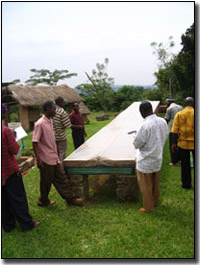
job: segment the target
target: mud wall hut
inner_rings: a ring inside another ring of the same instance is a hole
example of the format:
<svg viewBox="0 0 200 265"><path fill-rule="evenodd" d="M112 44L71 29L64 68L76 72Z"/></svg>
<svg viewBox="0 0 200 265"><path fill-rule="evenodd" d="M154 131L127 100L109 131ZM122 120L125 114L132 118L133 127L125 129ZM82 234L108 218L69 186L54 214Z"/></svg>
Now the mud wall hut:
<svg viewBox="0 0 200 265"><path fill-rule="evenodd" d="M71 104L75 102L81 103L83 106L82 111L84 112L81 114L86 115L90 113L88 109L83 102L83 100L74 89L66 85L44 86L35 86L25 85L27 86L19 85L7 85L2 87L2 102L8 105L19 104L19 120L22 124L22 125L25 130L29 129L33 129L34 123L40 116L40 109L44 103L48 100L55 101L56 97L61 96L67 104Z"/></svg>

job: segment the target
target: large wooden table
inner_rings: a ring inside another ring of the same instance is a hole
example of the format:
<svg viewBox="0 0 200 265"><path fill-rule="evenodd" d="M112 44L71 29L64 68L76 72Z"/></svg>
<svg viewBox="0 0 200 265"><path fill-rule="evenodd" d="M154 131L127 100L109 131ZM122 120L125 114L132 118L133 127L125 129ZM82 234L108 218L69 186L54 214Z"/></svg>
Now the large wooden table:
<svg viewBox="0 0 200 265"><path fill-rule="evenodd" d="M82 188L78 195L84 195L88 193L87 180L88 175L113 175L121 176L121 182L122 178L126 182L125 176L135 178L136 151L133 145L133 138L136 133L129 134L129 132L137 131L143 121L143 119L139 111L139 106L141 102L134 102L125 110L119 114L116 118L90 138L64 160L65 171L72 181L79 178L78 184L72 184L75 186L77 185L81 187L80 182L85 183L87 187ZM156 112L159 105L159 101L150 101L153 107L153 111Z"/></svg>

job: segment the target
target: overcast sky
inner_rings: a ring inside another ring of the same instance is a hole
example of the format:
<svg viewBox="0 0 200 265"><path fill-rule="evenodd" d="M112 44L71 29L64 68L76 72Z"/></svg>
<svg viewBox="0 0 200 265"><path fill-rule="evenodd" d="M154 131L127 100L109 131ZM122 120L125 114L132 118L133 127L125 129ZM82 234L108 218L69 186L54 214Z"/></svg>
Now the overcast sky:
<svg viewBox="0 0 200 265"><path fill-rule="evenodd" d="M2 5L2 81L7 82L16 79L20 79L22 83L32 75L30 68L43 69L67 69L70 73L75 72L79 75L59 83L65 83L72 87L87 81L86 72L90 73L96 67L96 63L103 63L105 58L109 58L108 72L109 76L114 78L115 84L122 85L126 84L139 85L152 85L155 81L154 73L157 69L156 58L150 45L152 41L167 43L169 36L173 36L176 45L172 51L176 54L181 50L181 37L192 24L194 21L194 2L101 2L97 3L89 2L77 2L72 3L68 2L4 2Z"/></svg>

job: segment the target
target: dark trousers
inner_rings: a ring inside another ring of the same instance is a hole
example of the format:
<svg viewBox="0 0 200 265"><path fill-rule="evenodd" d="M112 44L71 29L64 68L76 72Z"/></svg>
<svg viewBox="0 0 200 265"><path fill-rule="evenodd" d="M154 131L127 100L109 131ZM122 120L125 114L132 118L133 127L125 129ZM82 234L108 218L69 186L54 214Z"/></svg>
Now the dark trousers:
<svg viewBox="0 0 200 265"><path fill-rule="evenodd" d="M193 164L194 162L194 150L190 150L183 149L179 147L179 151L181 163L181 175L182 187L184 188L188 188L188 190L191 186L191 173L190 156L190 152L192 151L193 159Z"/></svg>
<svg viewBox="0 0 200 265"><path fill-rule="evenodd" d="M172 141L172 135L174 134L170 133L169 134L169 146L171 159L171 163L175 164L178 163L179 159L180 161L179 154L179 150L178 149L174 152L173 153L171 149Z"/></svg>
<svg viewBox="0 0 200 265"><path fill-rule="evenodd" d="M55 187L59 193L61 197L69 202L75 198L75 197L69 182L61 165L60 164L54 165L48 165L44 163L42 168L40 168L40 196L39 200L43 205L47 205L51 202L50 201L48 197L52 183L53 183Z"/></svg>
<svg viewBox="0 0 200 265"><path fill-rule="evenodd" d="M80 129L81 130L74 130L72 131L72 135L74 146L75 150L76 149L84 143L84 131Z"/></svg>
<svg viewBox="0 0 200 265"><path fill-rule="evenodd" d="M17 172L12 175L6 180L6 184L2 187L2 225L5 232L10 232L15 226L16 220L20 225L22 229L23 230L28 230L32 229L34 225L34 220L33 222L31 215L30 217L29 211L28 204L21 173Z"/></svg>

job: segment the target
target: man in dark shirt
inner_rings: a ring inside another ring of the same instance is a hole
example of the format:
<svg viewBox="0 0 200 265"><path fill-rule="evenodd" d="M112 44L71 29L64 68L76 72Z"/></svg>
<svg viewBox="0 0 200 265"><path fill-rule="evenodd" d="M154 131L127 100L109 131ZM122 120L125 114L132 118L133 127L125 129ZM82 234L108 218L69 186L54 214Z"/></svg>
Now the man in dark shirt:
<svg viewBox="0 0 200 265"><path fill-rule="evenodd" d="M84 122L82 115L79 110L79 104L77 103L73 103L73 109L71 113L69 114L69 118L71 123L72 135L75 149L76 149L81 145L84 143L84 138L88 136L87 135L85 131Z"/></svg>
<svg viewBox="0 0 200 265"><path fill-rule="evenodd" d="M28 204L21 173L20 173L18 164L15 159L14 155L18 154L19 146L15 140L13 133L8 127L4 126L2 128L2 225L5 232L10 232L15 226L17 220L23 231L30 230L39 226L41 222L34 222L30 216L29 211ZM7 111L6 105L2 104L2 119L4 119L5 114Z"/></svg>

